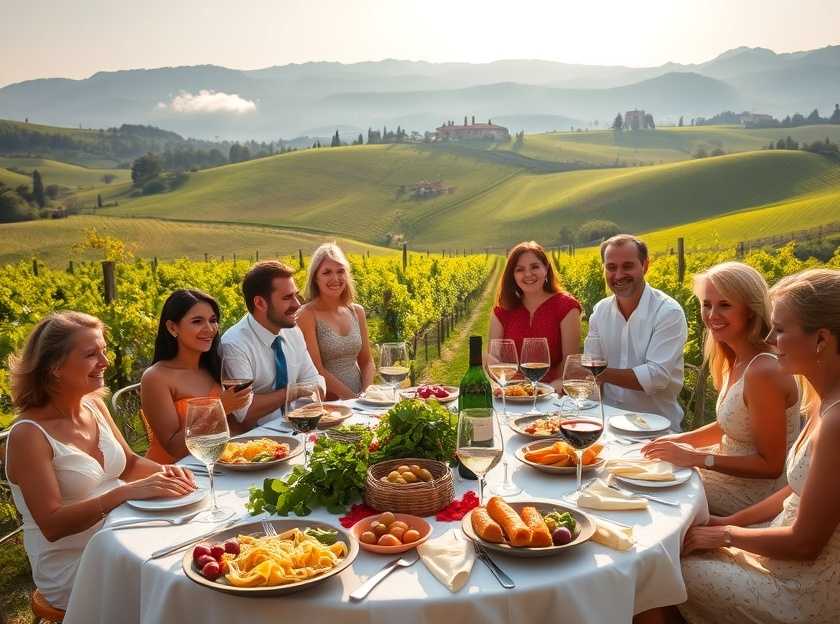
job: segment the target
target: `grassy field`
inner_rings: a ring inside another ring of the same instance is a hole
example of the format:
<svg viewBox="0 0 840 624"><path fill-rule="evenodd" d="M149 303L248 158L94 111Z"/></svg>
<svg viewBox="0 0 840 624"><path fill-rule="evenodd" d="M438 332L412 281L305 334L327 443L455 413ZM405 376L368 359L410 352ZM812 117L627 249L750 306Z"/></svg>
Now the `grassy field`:
<svg viewBox="0 0 840 624"><path fill-rule="evenodd" d="M255 256L258 249L263 258L278 255L296 254L299 248L307 255L319 244L333 238L272 228L227 224L221 225L177 222L147 219L125 219L82 215L59 220L46 220L0 225L0 233L4 240L0 253L0 263L11 262L35 256L52 265L63 266L71 259L91 260L101 257L101 252L90 251L80 254L72 251L72 246L84 239L85 229L94 228L100 233L119 238L131 245L136 255L146 258L156 256L161 260L182 257L202 259L205 252L215 257L224 255L230 259L234 253L243 258ZM339 237L338 242L347 253L391 253L393 251Z"/></svg>
<svg viewBox="0 0 840 624"><path fill-rule="evenodd" d="M102 179L103 175L110 174L116 177L112 184L131 180L131 170L123 169L103 169L89 168L53 160L37 158L10 157L0 156L0 172L13 168L19 171L24 171L31 185L31 171L36 169L40 172L44 185L56 184L74 189L81 187L106 186Z"/></svg>
<svg viewBox="0 0 840 624"><path fill-rule="evenodd" d="M22 184L31 187L32 182L31 178L21 174L10 171L4 168L0 168L0 182L9 187L14 188Z"/></svg>

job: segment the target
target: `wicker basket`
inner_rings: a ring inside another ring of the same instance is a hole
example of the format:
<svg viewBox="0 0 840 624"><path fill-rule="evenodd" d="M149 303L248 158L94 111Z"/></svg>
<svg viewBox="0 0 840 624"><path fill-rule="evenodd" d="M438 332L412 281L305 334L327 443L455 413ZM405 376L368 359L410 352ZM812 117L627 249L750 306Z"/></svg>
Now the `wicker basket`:
<svg viewBox="0 0 840 624"><path fill-rule="evenodd" d="M368 506L381 511L390 511L421 516L433 515L451 503L454 498L454 487L451 471L446 463L434 460L410 458L383 461L368 468L364 498ZM435 477L431 482L420 482L403 485L382 481L381 477L386 476L399 466L414 464L426 469Z"/></svg>

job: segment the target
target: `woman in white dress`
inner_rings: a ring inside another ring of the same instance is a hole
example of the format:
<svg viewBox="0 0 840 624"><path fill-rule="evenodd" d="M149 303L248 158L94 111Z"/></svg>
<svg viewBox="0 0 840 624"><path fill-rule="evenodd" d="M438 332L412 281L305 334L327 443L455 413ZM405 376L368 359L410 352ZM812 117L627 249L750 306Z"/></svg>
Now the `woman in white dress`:
<svg viewBox="0 0 840 624"><path fill-rule="evenodd" d="M690 624L740 624L744 622L830 624L840 622L840 498L837 494L837 476L840 472L840 270L814 269L782 279L771 292L774 303L770 341L777 347L780 364L787 373L803 375L815 391L809 421L790 451L787 462L788 485L761 502L732 516L711 518L708 526L690 528L683 543L683 570L689 600L678 609ZM665 622L666 609L638 615L636 622Z"/></svg>
<svg viewBox="0 0 840 624"><path fill-rule="evenodd" d="M100 396L104 387L104 372L108 365L102 322L88 315L74 312L51 314L35 326L20 356L11 360L12 400L18 416L10 431L6 453L6 471L15 504L23 519L24 542L36 587L52 606L64 610L68 603L79 559L87 542L100 527L107 512L130 499L179 496L193 491L196 486L190 473L176 466L160 466L133 453L112 420Z"/></svg>
<svg viewBox="0 0 840 624"><path fill-rule="evenodd" d="M766 282L756 270L743 263L725 262L695 276L695 292L701 304L701 316L707 331L704 348L715 388L719 391L715 422L689 432L661 437L641 450L647 457L667 461L679 466L700 467L711 514L729 515L761 501L785 484L785 458L800 429L800 392L795 378L783 370L773 349L765 341L770 325L770 301Z"/></svg>

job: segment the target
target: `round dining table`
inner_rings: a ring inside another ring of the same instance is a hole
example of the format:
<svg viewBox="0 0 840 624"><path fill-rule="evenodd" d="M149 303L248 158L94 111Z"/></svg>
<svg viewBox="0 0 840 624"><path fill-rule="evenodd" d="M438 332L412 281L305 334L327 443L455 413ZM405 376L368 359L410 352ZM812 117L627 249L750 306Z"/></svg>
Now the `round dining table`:
<svg viewBox="0 0 840 624"><path fill-rule="evenodd" d="M635 544L626 551L615 550L591 540L546 558L525 559L492 552L492 559L514 580L515 588L504 589L481 560L476 560L467 583L454 594L433 576L421 561L391 573L362 601L353 601L349 594L395 557L361 551L352 565L335 576L301 591L280 596L259 598L230 595L208 589L187 578L182 569L183 552L151 560L152 552L207 532L213 525L192 522L182 525L110 530L109 524L129 518L178 517L208 501L183 509L143 513L124 505L110 513L102 529L94 535L82 555L66 615L65 624L180 624L187 623L208 624L300 622L304 624L440 624L514 624L554 622L611 624L630 623L634 614L653 608L680 603L687 599L680 566L680 547L687 528L708 520L707 502L699 474L694 470L689 480L678 486L656 489L635 489L679 502L677 507L650 501L646 509L629 511L591 511L593 515L632 526ZM513 482L523 491L509 500L553 500L564 505L576 489L575 475L545 474L517 460L514 450L531 441L505 426L505 459ZM281 477L304 459L300 454L278 469L253 472L231 472L220 468L215 480L219 504L234 508L244 522L269 517L264 514L252 519L245 507L252 484L260 486L265 477ZM603 439L605 456L621 456L633 449L622 435L607 425ZM432 539L452 530L461 532L461 522L440 522L431 517ZM367 407L348 400L355 412L350 422L374 423L376 418ZM320 507L300 521L317 520L339 526L339 518ZM477 492L477 481L460 479L455 472L455 496L460 499L469 489ZM285 425L282 421L272 421L248 434L277 435L271 428ZM486 476L490 489L504 478L501 464ZM539 401L539 410L558 410L557 398ZM532 406L508 403L508 413L528 411ZM604 406L606 421L626 410Z"/></svg>

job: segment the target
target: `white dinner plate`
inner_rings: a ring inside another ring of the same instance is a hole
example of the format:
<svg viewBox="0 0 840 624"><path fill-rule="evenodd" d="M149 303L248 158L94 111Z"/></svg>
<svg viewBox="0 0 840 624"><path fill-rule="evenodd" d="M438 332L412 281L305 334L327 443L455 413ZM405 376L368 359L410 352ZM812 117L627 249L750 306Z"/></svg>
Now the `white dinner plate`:
<svg viewBox="0 0 840 624"><path fill-rule="evenodd" d="M355 400L359 403L365 405L383 407L394 405L395 401L393 398L380 398L377 396L367 397L365 392L363 393ZM380 390L386 393L388 397L393 397L393 388L389 386L372 386L369 388L375 388L376 390Z"/></svg>
<svg viewBox="0 0 840 624"><path fill-rule="evenodd" d="M176 509L194 504L203 500L209 495L209 484L206 480L196 479L198 485L198 489L184 496L173 498L147 499L139 499L127 500L126 503L130 506L143 511L158 511Z"/></svg>
<svg viewBox="0 0 840 624"><path fill-rule="evenodd" d="M665 417L653 414L631 412L627 412L613 417L609 420L609 425L616 429L627 432L637 434L651 434L668 430L672 423ZM634 417L641 420L638 422L634 422Z"/></svg>
<svg viewBox="0 0 840 624"><path fill-rule="evenodd" d="M689 468L681 468L675 467L674 472L675 479L671 481L655 481L636 479L615 475L612 476L616 479L638 487L649 488L663 488L672 487L684 483L690 479L693 473L693 469Z"/></svg>

